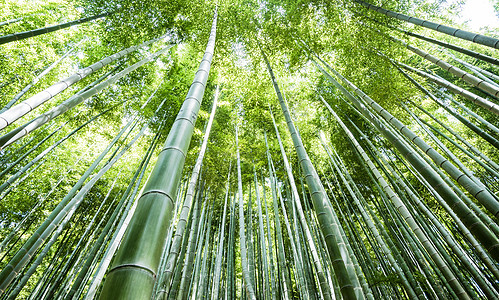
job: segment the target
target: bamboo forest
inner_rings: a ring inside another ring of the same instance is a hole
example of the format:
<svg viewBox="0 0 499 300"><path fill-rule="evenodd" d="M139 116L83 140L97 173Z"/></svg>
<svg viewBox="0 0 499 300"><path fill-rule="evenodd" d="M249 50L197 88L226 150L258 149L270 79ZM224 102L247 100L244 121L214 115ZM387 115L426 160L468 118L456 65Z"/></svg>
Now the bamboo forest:
<svg viewBox="0 0 499 300"><path fill-rule="evenodd" d="M499 299L499 24L492 22L478 28L463 17L464 8L486 3L479 18L489 15L499 21L499 0L198 0L4 0L0 2L0 299L251 299Z"/></svg>

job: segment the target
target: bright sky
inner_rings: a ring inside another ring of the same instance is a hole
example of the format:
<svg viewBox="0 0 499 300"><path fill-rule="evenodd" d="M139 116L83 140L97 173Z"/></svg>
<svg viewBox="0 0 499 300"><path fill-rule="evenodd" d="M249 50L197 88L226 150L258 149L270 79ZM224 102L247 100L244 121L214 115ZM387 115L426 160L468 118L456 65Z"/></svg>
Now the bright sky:
<svg viewBox="0 0 499 300"><path fill-rule="evenodd" d="M495 14L494 9L492 4L492 0L467 0L463 8L461 15L462 16L461 21L469 21L468 24L473 31L478 31L482 27L487 26L499 28L499 18Z"/></svg>

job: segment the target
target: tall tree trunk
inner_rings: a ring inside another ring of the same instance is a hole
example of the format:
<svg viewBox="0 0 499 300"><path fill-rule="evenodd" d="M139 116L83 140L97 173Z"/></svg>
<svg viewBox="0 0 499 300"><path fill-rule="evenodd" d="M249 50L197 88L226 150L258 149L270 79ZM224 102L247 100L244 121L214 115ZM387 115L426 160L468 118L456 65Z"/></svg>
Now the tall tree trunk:
<svg viewBox="0 0 499 300"><path fill-rule="evenodd" d="M171 129L167 139L142 195L138 200L137 208L117 253L112 267L107 276L101 296L102 299L149 299L151 295L167 233L172 214L177 188L180 181L186 154L192 135L208 77L215 44L216 30L216 11L207 48L200 66L180 111ZM171 170L165 173L165 169Z"/></svg>
<svg viewBox="0 0 499 300"><path fill-rule="evenodd" d="M261 50L262 55L265 61L275 90L284 115L302 168L306 176L306 180L312 196L314 207L318 217L321 229L325 237L329 255L339 283L342 296L346 299L354 299L363 298L362 292L358 293L354 290L353 282L356 276L348 273L346 266L348 258L343 256L348 256L348 250L340 248L341 240L341 235L338 226L340 226L336 221L336 217L324 188L318 177L318 175L306 152L289 114L286 103L284 101L265 53Z"/></svg>

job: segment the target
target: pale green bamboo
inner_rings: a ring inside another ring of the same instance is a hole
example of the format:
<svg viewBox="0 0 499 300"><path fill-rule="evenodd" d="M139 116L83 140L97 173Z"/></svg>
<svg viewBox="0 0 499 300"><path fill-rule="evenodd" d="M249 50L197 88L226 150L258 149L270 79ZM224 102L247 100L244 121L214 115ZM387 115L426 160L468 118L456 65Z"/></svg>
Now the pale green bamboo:
<svg viewBox="0 0 499 300"><path fill-rule="evenodd" d="M165 240L171 218L173 206L185 159L185 154L190 142L207 81L215 44L216 28L216 11L205 55L181 109L172 127L149 180L142 195L138 200L137 208L115 257L114 263L106 278L101 296L102 299L149 299L151 295ZM165 167L172 171L165 172Z"/></svg>
<svg viewBox="0 0 499 300"><path fill-rule="evenodd" d="M494 38L478 34L473 33L459 29L454 28L444 25L423 20L418 18L412 17L399 13L384 9L378 6L373 5L360 0L353 0L356 2L370 9L388 16L394 18L408 22L450 35L463 39L477 43L494 48L499 49L499 39Z"/></svg>
<svg viewBox="0 0 499 300"><path fill-rule="evenodd" d="M193 169L188 185L184 202L181 210L174 237L173 238L171 249L166 258L165 264L165 268L162 273L162 278L160 284L160 289L157 293L156 297L161 298L163 294L165 294L170 283L180 248L181 242L184 234L188 216L191 208L195 190L205 153L217 107L219 93L219 89L217 86L212 106L212 110L208 121L203 139L196 162Z"/></svg>
<svg viewBox="0 0 499 300"><path fill-rule="evenodd" d="M453 208L456 212L463 220L473 233L484 245L494 258L499 256L499 240L491 233L489 229L482 225L480 225L480 221L475 217L469 215L469 210L459 199L449 186L445 184L439 176L428 168L426 164L415 156L413 151L408 148L386 127L381 125L378 120L372 118L371 114L367 110L365 106L363 105L340 85L323 69L317 65L320 69L332 83L342 91L355 105L376 127L384 136L388 138L393 145L398 148L407 160L416 167L419 172L429 179L431 179L432 185Z"/></svg>
<svg viewBox="0 0 499 300"><path fill-rule="evenodd" d="M305 234L305 239L307 243L311 253L313 261L319 280L320 288L324 299L332 299L331 288L328 284L326 279L324 270L316 248L315 244L302 208L299 194L296 186L294 177L283 146L277 126L274 119L272 115L271 115L280 149L284 165L288 176L288 180L290 184L291 189L294 202L297 207L297 211L299 216L299 220L303 230Z"/></svg>
<svg viewBox="0 0 499 300"><path fill-rule="evenodd" d="M274 217L274 228L276 232L277 240L277 259L278 265L277 278L280 278L279 273L282 277L282 280L277 280L282 288L282 293L284 298L289 300L290 296L291 283L289 278L287 272L285 272L285 263L286 261L280 221L278 214L279 211L277 203L276 180L273 170L273 164L267 140L266 133L265 135L265 140L267 151L266 150L267 157L269 174L272 194L272 198Z"/></svg>
<svg viewBox="0 0 499 300"><path fill-rule="evenodd" d="M342 172L340 172L339 168L336 164L335 160L333 159L330 151L325 142L323 132L320 136L322 144L326 152L337 169L340 178L349 192L364 221L373 235L375 239L380 246L382 251L392 266L396 271L402 282L403 286L404 286L409 297L413 299L418 298L424 298L420 290L417 290L419 295L416 295L412 287L409 283L405 275L389 249L387 247L378 230L360 202ZM335 116L334 112L329 105L322 97L321 99L328 109Z"/></svg>
<svg viewBox="0 0 499 300"><path fill-rule="evenodd" d="M229 165L229 170L227 178L226 191L225 199L223 208L223 212L221 224L221 229L220 234L219 243L215 265L215 269L213 282L212 294L211 295L212 299L219 299L220 283L221 277L221 273L222 261L221 263L224 248L225 228L225 223L227 212L227 203L229 196L230 172L231 167Z"/></svg>
<svg viewBox="0 0 499 300"><path fill-rule="evenodd" d="M17 105L7 110L2 110L0 113L0 130L8 126L14 122L40 105L46 102L72 85L76 83L107 65L125 56L130 53L167 37L169 35L163 35L161 37L147 41L142 44L130 47L105 58L87 67L77 71L77 72L61 80Z"/></svg>
<svg viewBox="0 0 499 300"><path fill-rule="evenodd" d="M390 199L416 236L423 245L439 268L457 295L462 299L468 299L469 296L456 278L452 273L447 264L442 258L441 255L429 240L427 236L418 224L406 206L399 197L388 184L380 173L376 168L361 146L342 121L331 108L330 111L345 132L350 141L354 144L355 147L367 164L382 188L386 192Z"/></svg>
<svg viewBox="0 0 499 300"><path fill-rule="evenodd" d="M243 198L242 183L241 174L240 157L238 141L238 129L237 125L235 129L236 135L236 149L237 163L238 185L239 214L239 226L240 246L240 250L242 270L244 290L246 291L248 298L252 300L256 300L256 297L254 288L254 284L251 277L249 267L247 249L246 243L245 224Z"/></svg>
<svg viewBox="0 0 499 300"><path fill-rule="evenodd" d="M257 202L259 231L258 230L259 235L260 247L260 259L262 263L263 275L263 281L262 290L265 295L264 299L270 299L271 288L269 274L269 268L267 258L267 252L266 239L263 222L262 205L260 198L256 171L254 168L254 177L256 197Z"/></svg>
<svg viewBox="0 0 499 300"><path fill-rule="evenodd" d="M354 281L358 280L354 274L348 273L346 265L348 261L348 250L339 248L344 246L341 240L341 234L338 228L339 224L336 221L335 215L323 186L318 177L317 173L306 152L289 114L286 103L284 101L265 53L261 50L263 56L265 61L275 90L284 115L302 168L303 168L307 183L311 192L314 206L323 233L325 238L330 258L337 278L340 285L340 289L342 294L345 299L354 299L363 298L362 292L358 292L354 291Z"/></svg>
<svg viewBox="0 0 499 300"><path fill-rule="evenodd" d="M143 59L133 65L128 67L122 71L103 82L93 87L82 93L78 93L66 100L49 111L44 113L21 126L15 129L1 137L0 138L1 142L0 147L3 148L9 145L33 131L37 129L46 123L73 108L87 99L100 92L120 79L129 73L135 70L145 64L155 59L170 49L172 46L170 45L152 54L150 54Z"/></svg>
<svg viewBox="0 0 499 300"><path fill-rule="evenodd" d="M198 235L200 219L200 210L199 208L201 200L203 196L204 186L204 182L203 182L198 192L198 199L195 204L193 210L193 226L189 233L189 237L187 249L186 253L187 255L185 260L182 265L184 265L181 279L179 288L176 299L179 300L186 300L188 297L188 287L190 284L192 274L193 266L193 262Z"/></svg>

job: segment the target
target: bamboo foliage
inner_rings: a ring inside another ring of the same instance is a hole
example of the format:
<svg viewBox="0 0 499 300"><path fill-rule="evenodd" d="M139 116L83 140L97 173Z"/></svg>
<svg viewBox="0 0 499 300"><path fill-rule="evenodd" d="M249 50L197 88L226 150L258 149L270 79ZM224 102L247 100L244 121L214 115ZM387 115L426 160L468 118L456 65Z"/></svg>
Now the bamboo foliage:
<svg viewBox="0 0 499 300"><path fill-rule="evenodd" d="M367 20L383 23L360 13L361 6L397 18L486 43L496 40L396 13L356 0L353 6L311 2L262 5L250 0L242 3L220 3L213 16L205 7L213 4L164 3L168 10L182 4L182 14L167 17L162 10L142 10L154 3L145 0L140 3L111 2L105 5L129 10L132 21L118 14L89 26L88 41L99 31L109 47L163 32L169 33L101 59L106 47L80 48L72 61L101 60L45 88L34 85L59 61L54 55L68 50L61 44L42 44L36 39L0 50L3 58L19 54L19 61L36 59L36 67L24 69L13 63L16 74L2 77L0 86L9 96L0 115L0 130L45 104L52 108L0 137L0 299L312 299L495 299L499 297L499 203L499 167L497 159L499 128L493 94L498 86L493 52L477 44L465 49L465 41L456 45L391 26L379 27L380 36L363 30ZM392 29L421 40L421 49L408 48L484 89L473 93L456 85L458 78L447 81L413 64L422 59L381 37ZM171 45L165 45L157 52L148 54L144 48L168 36L178 44L167 61L163 60L123 77L170 50ZM23 28L41 20L33 15L19 16L10 14L0 26L26 19L27 24L15 24L10 28ZM86 86L54 105L47 102L72 85L87 80ZM427 54L427 50L439 46L462 70ZM137 63L123 65L131 51L138 51ZM207 40L204 56L196 67L196 61L203 39ZM31 87L41 92L16 105ZM40 50L44 57L33 58L27 46ZM95 95L111 85L106 101ZM211 110L203 99L205 92L212 97ZM93 1L86 1L81 7L93 11ZM220 53L213 65L215 40ZM142 106L135 100L146 99L145 91L152 91ZM211 19L211 28L201 25ZM36 130L28 139L19 138ZM408 11L420 11L410 5ZM216 85L208 81L210 73Z"/></svg>

